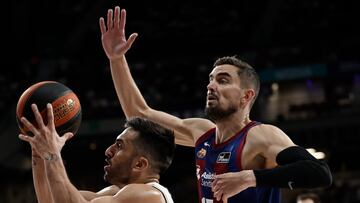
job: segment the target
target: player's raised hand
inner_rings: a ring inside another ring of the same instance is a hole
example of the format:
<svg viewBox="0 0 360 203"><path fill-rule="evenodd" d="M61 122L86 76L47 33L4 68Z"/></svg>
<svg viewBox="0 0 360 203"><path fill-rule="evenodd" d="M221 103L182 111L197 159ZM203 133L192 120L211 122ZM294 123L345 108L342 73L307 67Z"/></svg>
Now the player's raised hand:
<svg viewBox="0 0 360 203"><path fill-rule="evenodd" d="M138 35L137 33L132 33L128 39L126 39L125 31L126 17L126 9L120 9L117 5L114 10L110 9L108 10L106 23L105 25L105 20L102 16L99 21L102 38L102 45L105 52L107 56L110 60L118 59L122 57L130 48Z"/></svg>

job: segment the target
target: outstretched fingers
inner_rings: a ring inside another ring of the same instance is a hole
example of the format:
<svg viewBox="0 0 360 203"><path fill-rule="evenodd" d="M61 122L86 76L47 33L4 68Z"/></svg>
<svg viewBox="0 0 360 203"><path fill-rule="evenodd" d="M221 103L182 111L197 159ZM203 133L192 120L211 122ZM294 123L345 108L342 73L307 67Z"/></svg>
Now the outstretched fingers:
<svg viewBox="0 0 360 203"><path fill-rule="evenodd" d="M114 10L110 9L108 9L107 16L107 21L105 26L105 20L102 16L99 20L100 29L102 34L103 34L108 31L114 29L120 29L118 28L124 29L126 17L124 19L124 12L126 10L122 9L121 11L119 6L116 6ZM121 14L121 18L120 16Z"/></svg>

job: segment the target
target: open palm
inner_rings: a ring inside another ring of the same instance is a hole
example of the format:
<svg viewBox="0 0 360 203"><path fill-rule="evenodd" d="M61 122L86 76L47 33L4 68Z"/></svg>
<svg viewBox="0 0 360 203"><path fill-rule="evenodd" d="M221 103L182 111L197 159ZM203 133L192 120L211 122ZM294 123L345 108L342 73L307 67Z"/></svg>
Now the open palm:
<svg viewBox="0 0 360 203"><path fill-rule="evenodd" d="M112 9L108 9L106 26L104 18L100 18L100 28L102 36L102 45L105 52L107 56L110 60L118 59L124 55L131 46L138 34L136 33L131 34L127 41L125 34L126 12L123 8L120 12L120 7L116 6L114 11L114 13Z"/></svg>

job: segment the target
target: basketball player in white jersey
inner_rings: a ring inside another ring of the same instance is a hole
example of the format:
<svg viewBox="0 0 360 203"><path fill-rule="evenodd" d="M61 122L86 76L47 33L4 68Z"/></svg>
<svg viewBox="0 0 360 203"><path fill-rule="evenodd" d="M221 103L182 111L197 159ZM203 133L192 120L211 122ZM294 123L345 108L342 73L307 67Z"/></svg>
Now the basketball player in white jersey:
<svg viewBox="0 0 360 203"><path fill-rule="evenodd" d="M96 193L88 191L79 191L70 181L67 175L61 156L61 150L67 140L71 138L73 134L69 132L60 137L55 130L53 110L51 104L47 104L47 113L48 121L46 126L37 107L34 103L32 107L38 127L33 126L26 118L21 118L21 122L33 133L33 137L20 133L19 138L27 142L31 145L33 153L33 174L35 190L39 203L85 203L89 202L98 203L108 203L112 202L125 203L141 203L145 202L160 203L173 203L172 197L167 189L159 184L160 173L164 172L171 164L175 148L174 135L172 131L162 127L148 120L135 117L127 121L125 125L125 130L118 136L113 144L109 146L105 153L107 165L103 168L105 172L104 179L113 185Z"/></svg>

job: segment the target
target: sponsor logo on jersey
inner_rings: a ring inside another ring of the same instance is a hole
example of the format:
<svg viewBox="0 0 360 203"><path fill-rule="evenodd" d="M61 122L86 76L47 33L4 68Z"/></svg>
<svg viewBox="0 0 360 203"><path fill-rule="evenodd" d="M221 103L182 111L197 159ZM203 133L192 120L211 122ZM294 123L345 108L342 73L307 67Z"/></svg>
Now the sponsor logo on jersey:
<svg viewBox="0 0 360 203"><path fill-rule="evenodd" d="M218 155L217 160L216 162L219 163L228 163L230 159L231 153L232 152L222 152Z"/></svg>
<svg viewBox="0 0 360 203"><path fill-rule="evenodd" d="M210 172L206 172L206 170L201 176L202 179L210 180L214 180L214 177L216 175Z"/></svg>
<svg viewBox="0 0 360 203"><path fill-rule="evenodd" d="M214 179L215 174L214 174L210 172L204 172L203 174L202 172L201 179L201 186L210 187L212 187L212 185L211 185Z"/></svg>

